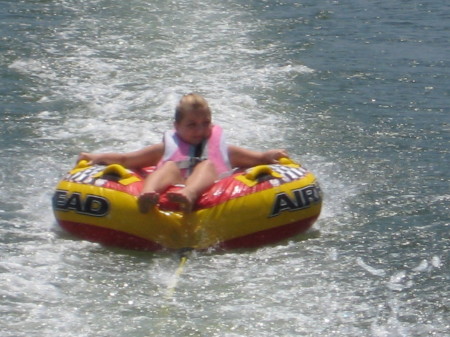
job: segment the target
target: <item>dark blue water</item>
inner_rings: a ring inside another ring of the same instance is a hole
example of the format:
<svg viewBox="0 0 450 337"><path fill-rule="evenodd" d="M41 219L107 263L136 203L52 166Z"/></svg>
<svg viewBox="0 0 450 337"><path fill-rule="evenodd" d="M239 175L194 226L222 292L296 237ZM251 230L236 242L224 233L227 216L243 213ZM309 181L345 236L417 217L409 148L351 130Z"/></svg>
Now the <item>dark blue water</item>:
<svg viewBox="0 0 450 337"><path fill-rule="evenodd" d="M1 336L375 336L448 336L450 332L450 236L450 154L450 63L449 59L450 5L445 1L189 1L97 0L15 1L0 1L0 158L0 290ZM252 251L193 254L178 280L175 275L179 260L170 254L148 254L112 249L72 238L56 227L50 201L55 185L74 162L79 151L130 151L160 140L161 133L170 127L173 109L180 96L193 90L204 95L212 105L215 122L223 126L231 143L258 149L283 147L318 176L326 196L323 212L311 235Z"/></svg>

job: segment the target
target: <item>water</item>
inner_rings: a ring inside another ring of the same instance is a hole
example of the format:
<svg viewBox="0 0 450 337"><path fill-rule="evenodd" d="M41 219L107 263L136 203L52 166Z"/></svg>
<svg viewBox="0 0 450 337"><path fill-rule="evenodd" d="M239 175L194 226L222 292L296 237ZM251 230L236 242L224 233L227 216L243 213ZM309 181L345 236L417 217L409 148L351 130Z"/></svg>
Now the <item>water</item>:
<svg viewBox="0 0 450 337"><path fill-rule="evenodd" d="M446 336L450 335L449 208L450 63L449 58L450 6L443 0L377 1L192 1L40 0L1 1L0 17L1 102L0 283L1 336L135 336ZM74 239L56 227L49 202L56 183L72 165L79 151L129 151L159 141L163 130L169 129L174 106L181 95L193 91L200 92L210 101L216 122L225 128L231 143L258 149L283 147L318 176L326 196L323 213L311 235L256 250L193 254L179 278L174 280L179 260L173 255L124 251ZM177 280L173 295L167 295L172 283Z"/></svg>

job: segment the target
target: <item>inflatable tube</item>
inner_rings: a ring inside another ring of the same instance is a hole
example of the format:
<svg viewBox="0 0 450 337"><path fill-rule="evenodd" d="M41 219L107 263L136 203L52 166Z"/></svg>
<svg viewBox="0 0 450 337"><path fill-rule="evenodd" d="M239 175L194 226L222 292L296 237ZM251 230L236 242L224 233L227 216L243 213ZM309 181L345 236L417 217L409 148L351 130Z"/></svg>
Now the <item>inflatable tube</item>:
<svg viewBox="0 0 450 337"><path fill-rule="evenodd" d="M148 213L140 213L137 204L137 197L140 193L145 177L153 172L153 167L137 171L129 170L117 164L106 166L88 166L85 161L81 161L58 183L53 198L53 208L58 224L67 231L80 238L107 245L131 249L155 251L189 248L199 250L214 248L230 249L237 248L251 248L274 243L304 232L312 226L320 214L322 202L322 192L313 174L289 159L285 158L277 165L262 165L235 172L231 175L218 181L201 196L195 205L192 212L186 213L180 211L177 204L170 203L163 192L159 204ZM169 190L180 188L172 185Z"/></svg>

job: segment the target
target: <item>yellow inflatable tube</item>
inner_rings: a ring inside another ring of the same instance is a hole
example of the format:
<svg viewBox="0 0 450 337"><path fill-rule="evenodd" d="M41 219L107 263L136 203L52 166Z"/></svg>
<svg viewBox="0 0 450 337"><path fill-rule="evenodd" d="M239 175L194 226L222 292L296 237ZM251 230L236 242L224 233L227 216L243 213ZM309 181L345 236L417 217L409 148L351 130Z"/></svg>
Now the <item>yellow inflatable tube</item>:
<svg viewBox="0 0 450 337"><path fill-rule="evenodd" d="M151 174L153 167L140 171L132 171L116 164L105 167L99 166L88 166L85 162L81 162L58 183L53 198L53 207L55 216L60 226L76 236L99 243L127 248L156 251L188 248L200 250L211 248L240 248L257 247L265 244L274 243L305 231L311 227L320 214L322 202L322 192L313 174L289 159L285 159L279 164L258 166L237 172L217 182L200 197L192 212L183 213L162 194L160 202L153 210L145 214L138 212L137 199L146 175Z"/></svg>

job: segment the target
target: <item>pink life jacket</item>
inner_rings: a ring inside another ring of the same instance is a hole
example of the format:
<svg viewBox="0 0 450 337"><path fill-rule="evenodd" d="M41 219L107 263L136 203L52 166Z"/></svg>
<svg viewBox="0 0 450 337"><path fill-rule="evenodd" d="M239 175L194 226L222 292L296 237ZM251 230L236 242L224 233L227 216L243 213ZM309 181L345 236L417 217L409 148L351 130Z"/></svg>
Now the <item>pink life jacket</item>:
<svg viewBox="0 0 450 337"><path fill-rule="evenodd" d="M196 164L203 160L208 159L214 163L217 173L220 176L228 172L232 169L228 155L228 150L222 128L214 124L210 137L197 146L194 146L182 140L177 134L175 130L172 130L165 132L163 140L164 144L164 153L162 159L158 164L158 168L164 163L168 161L174 161L182 171L183 176L187 178L191 173Z"/></svg>

